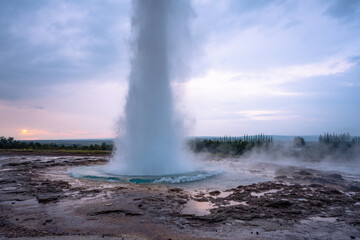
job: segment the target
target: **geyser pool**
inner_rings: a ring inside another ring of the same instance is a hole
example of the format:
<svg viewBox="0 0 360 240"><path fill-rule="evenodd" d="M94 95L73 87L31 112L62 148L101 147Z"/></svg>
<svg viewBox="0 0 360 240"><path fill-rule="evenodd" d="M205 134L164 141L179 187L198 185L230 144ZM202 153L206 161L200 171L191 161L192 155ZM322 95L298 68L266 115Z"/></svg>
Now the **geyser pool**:
<svg viewBox="0 0 360 240"><path fill-rule="evenodd" d="M133 183L164 184L174 184L183 183L202 180L204 179L222 174L224 172L221 170L215 170L207 171L203 170L183 173L163 175L125 175L111 174L107 172L102 166L96 166L92 167L79 167L74 169L70 171L70 175L77 178L81 178L96 181L116 182L123 183Z"/></svg>
<svg viewBox="0 0 360 240"><path fill-rule="evenodd" d="M182 76L181 70L187 69L184 65L184 51L189 43L184 40L189 40L189 20L193 14L190 1L184 0L180 1L174 0L150 0L142 1L138 0L133 2L132 32L133 36L131 47L131 69L129 79L129 86L125 110L125 117L119 127L123 132L116 138L114 155L106 166L98 167L87 167L75 169L70 174L74 176L96 179L136 182L151 182L155 183L166 182L181 182L198 180L218 174L216 171L199 171L191 160L191 155L184 150L182 131L182 124L174 110L171 86L171 81Z"/></svg>

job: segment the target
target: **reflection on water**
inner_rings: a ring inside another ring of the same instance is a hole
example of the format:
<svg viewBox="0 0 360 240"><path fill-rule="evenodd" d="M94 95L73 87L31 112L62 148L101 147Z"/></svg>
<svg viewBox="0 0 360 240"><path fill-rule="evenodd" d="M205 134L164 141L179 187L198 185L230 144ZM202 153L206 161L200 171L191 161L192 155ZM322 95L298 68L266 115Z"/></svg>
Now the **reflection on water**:
<svg viewBox="0 0 360 240"><path fill-rule="evenodd" d="M312 217L309 219L317 221L322 221L332 223L336 221L336 218L334 217Z"/></svg>
<svg viewBox="0 0 360 240"><path fill-rule="evenodd" d="M213 209L218 208L212 203L207 201L205 202L201 202L193 200L189 200L181 212L182 214L187 215L204 216L210 214L210 210ZM220 205L223 206L235 206L240 205L245 206L249 206L246 201L239 202L237 201L229 200L231 201L226 201L224 205Z"/></svg>
<svg viewBox="0 0 360 240"><path fill-rule="evenodd" d="M282 190L283 189L273 189L263 192L257 193L253 192L252 191L250 195L256 197L262 197L262 196L270 194L275 193Z"/></svg>
<svg viewBox="0 0 360 240"><path fill-rule="evenodd" d="M184 208L181 212L182 214L187 215L204 216L210 214L210 210L214 208L216 208L213 203L207 202L200 202L193 200L189 200L186 204Z"/></svg>
<svg viewBox="0 0 360 240"><path fill-rule="evenodd" d="M321 222L332 223L336 222L337 218L333 217L321 217L318 216L314 217L310 217L310 218L305 220L301 220L300 223L303 223L308 224L313 222L314 221Z"/></svg>
<svg viewBox="0 0 360 240"><path fill-rule="evenodd" d="M234 192L230 191L223 191L221 192L220 193L220 194L215 197L217 198L225 198L229 196Z"/></svg>
<svg viewBox="0 0 360 240"><path fill-rule="evenodd" d="M227 202L229 203L225 205L228 206L234 206L238 205L249 206L246 201L244 201L240 202L231 200Z"/></svg>

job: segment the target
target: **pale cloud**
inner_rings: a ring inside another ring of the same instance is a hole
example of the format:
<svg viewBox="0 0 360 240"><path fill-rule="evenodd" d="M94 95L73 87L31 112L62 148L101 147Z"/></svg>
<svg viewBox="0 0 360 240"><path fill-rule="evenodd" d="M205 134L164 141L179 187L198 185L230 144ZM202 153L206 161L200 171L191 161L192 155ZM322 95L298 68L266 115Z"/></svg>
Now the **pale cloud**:
<svg viewBox="0 0 360 240"><path fill-rule="evenodd" d="M274 90L270 92L272 93L271 94L275 96L283 96L287 97L287 96L291 97L292 96L294 97L299 96L297 97L301 96L313 94L312 93L296 92L288 91Z"/></svg>
<svg viewBox="0 0 360 240"><path fill-rule="evenodd" d="M353 87L358 85L358 84L351 82L347 82L343 83L344 86L349 87Z"/></svg>
<svg viewBox="0 0 360 240"><path fill-rule="evenodd" d="M45 56L42 54L38 56L35 54L29 64L36 65L50 63L55 61L60 58L73 62L84 60L90 56L87 47L98 40L87 33L86 18L89 13L88 9L79 7L76 3L66 2L52 2L48 6L38 9L30 15L25 14L19 17L19 19L10 26L9 32L15 39L23 40L32 47L41 49L48 48L52 48L52 50L46 52Z"/></svg>
<svg viewBox="0 0 360 240"><path fill-rule="evenodd" d="M284 67L291 65L302 65L313 62L319 62L337 56L345 58L359 52L359 43L360 37L351 24L345 24L335 21L322 13L329 7L327 3L320 1L268 1L269 4L260 5L260 9L256 11L245 11L246 15L238 13L235 9L229 9L233 5L228 3L228 11L222 11L223 15L216 12L217 20L210 26L215 26L201 34L207 37L203 44L204 52L204 61L212 68L224 70L239 71L255 69L261 71L265 69ZM214 19L203 19L208 22Z"/></svg>
<svg viewBox="0 0 360 240"><path fill-rule="evenodd" d="M17 21L14 25L10 27L10 31L14 36L22 38L26 36L26 40L35 45L39 45L46 44L46 45L59 44L59 40L63 40L66 38L72 37L73 38L82 33L85 34L85 29L80 29L79 23L83 23L87 14L88 14L87 9L81 8L74 3L66 2L54 2L55 4L38 9L33 13L31 17L29 15L21 16L24 18ZM83 37L85 41L84 35Z"/></svg>
<svg viewBox="0 0 360 240"><path fill-rule="evenodd" d="M301 65L297 65L285 67L275 68L266 71L242 72L223 71L217 70L211 70L201 77L191 79L187 84L188 89L191 93L189 94L198 94L200 98L207 98L215 95L222 99L241 98L256 97L268 95L279 96L302 96L311 93L288 91L285 84L315 77L332 75L345 72L351 69L356 64L345 59L331 59L329 60Z"/></svg>
<svg viewBox="0 0 360 240"><path fill-rule="evenodd" d="M334 125L317 126L317 122L329 122L328 117L334 118L331 122L337 122L334 110L329 106L324 107L323 103L318 103L316 99L327 99L323 84L331 86L338 77L355 69L355 63L344 58L334 57L327 60L278 68L266 69L262 71L230 71L210 70L203 76L191 79L185 85L185 102L186 110L198 120L193 128L193 135L208 135L212 133L218 136L221 131L226 132L231 128L233 132L228 134L245 134L249 131L256 133L254 129L258 128L260 132L265 132L272 127L274 132L281 130L283 125L274 122L285 122L283 126L287 126L291 122L311 122L319 129L325 129L318 132L326 131L326 126L333 129ZM291 131L301 135L301 131L292 129ZM206 133L205 127L211 129ZM342 82L341 77L336 84ZM273 125L264 124L266 121ZM267 126L266 129L260 126ZM310 132L306 127L306 131Z"/></svg>
<svg viewBox="0 0 360 240"><path fill-rule="evenodd" d="M282 111L261 110L260 110L250 110L246 111L239 111L235 113L245 117L248 120L262 121L271 120L286 120L293 119L299 117L299 115L287 115L286 112Z"/></svg>
<svg viewBox="0 0 360 240"><path fill-rule="evenodd" d="M99 78L106 73L113 81L126 78L127 68L128 47L126 42L130 28L128 12L130 8L130 1L60 1L43 1L39 0L35 2L23 1L5 1L0 2L0 32L1 40L0 49L1 53L0 58L0 99L11 100L16 100L29 98L46 93L42 88L65 83L86 82L90 78Z"/></svg>
<svg viewBox="0 0 360 240"><path fill-rule="evenodd" d="M279 83L284 82L306 78L331 75L336 74L343 73L349 70L356 65L354 62L349 61L346 59L337 58L333 58L328 60L308 64L291 66L285 67L280 68L271 70L271 71L277 78Z"/></svg>

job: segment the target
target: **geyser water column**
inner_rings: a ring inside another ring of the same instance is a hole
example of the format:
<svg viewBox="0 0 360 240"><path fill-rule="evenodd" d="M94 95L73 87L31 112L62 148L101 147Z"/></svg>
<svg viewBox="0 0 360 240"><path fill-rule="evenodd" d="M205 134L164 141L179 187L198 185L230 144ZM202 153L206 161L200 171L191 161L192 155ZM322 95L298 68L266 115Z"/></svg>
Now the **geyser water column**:
<svg viewBox="0 0 360 240"><path fill-rule="evenodd" d="M177 183L198 180L219 174L219 171L210 171L198 170L190 160L190 155L185 153L183 147L182 124L174 109L171 81L182 76L186 62L184 58L188 44L189 34L189 21L193 13L189 0L135 0L133 4L132 28L133 40L131 44L131 69L129 79L129 85L125 113L125 118L120 121L119 128L124 131L116 138L116 149L108 165L93 167L82 167L71 170L70 175L77 177L108 181L146 183Z"/></svg>
<svg viewBox="0 0 360 240"><path fill-rule="evenodd" d="M174 65L181 59L176 48L181 46L179 39L188 34L186 33L191 12L190 2L182 0L139 0L133 2L132 34L134 38L131 47L132 59L127 100L125 112L126 114L124 123L125 127L124 135L118 138L115 154L111 161L109 170L113 173L135 175L155 175L179 173L191 170L182 153L181 130L181 123L177 121L173 106L173 101L170 82L176 75Z"/></svg>

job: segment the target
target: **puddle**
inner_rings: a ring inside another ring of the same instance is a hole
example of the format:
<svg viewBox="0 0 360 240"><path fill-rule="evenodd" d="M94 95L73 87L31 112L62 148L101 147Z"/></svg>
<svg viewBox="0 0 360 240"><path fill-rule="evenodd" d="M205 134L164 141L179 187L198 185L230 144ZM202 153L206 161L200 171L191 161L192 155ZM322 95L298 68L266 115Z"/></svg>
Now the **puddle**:
<svg viewBox="0 0 360 240"><path fill-rule="evenodd" d="M0 172L6 171L10 171L14 169L7 168L3 168L5 169L0 169ZM1 167L1 166L0 165L0 167Z"/></svg>
<svg viewBox="0 0 360 240"><path fill-rule="evenodd" d="M313 221L324 222L331 223L335 223L337 219L338 218L332 217L322 217L316 216L318 217L310 217L310 218L306 220L302 220L299 222L304 223L312 223Z"/></svg>
<svg viewBox="0 0 360 240"><path fill-rule="evenodd" d="M230 203L222 206L233 206L238 205L249 206L246 201L239 202L231 200L228 202Z"/></svg>
<svg viewBox="0 0 360 240"><path fill-rule="evenodd" d="M216 198L225 198L232 194L234 192L231 191L227 191L229 192L221 192L218 196L217 194Z"/></svg>
<svg viewBox="0 0 360 240"><path fill-rule="evenodd" d="M312 217L308 219L316 221L322 221L332 223L336 221L336 218L334 217Z"/></svg>
<svg viewBox="0 0 360 240"><path fill-rule="evenodd" d="M187 215L204 216L210 214L210 210L216 207L211 203L209 202L200 202L193 200L189 200L186 204L184 208L181 212L181 214Z"/></svg>
<svg viewBox="0 0 360 240"><path fill-rule="evenodd" d="M17 189L17 187L7 187L3 188L3 191L12 191Z"/></svg>
<svg viewBox="0 0 360 240"><path fill-rule="evenodd" d="M303 198L299 198L298 201L303 201L304 202L309 201L307 199Z"/></svg>
<svg viewBox="0 0 360 240"><path fill-rule="evenodd" d="M283 189L271 189L271 190L263 192L257 193L253 192L252 191L250 195L256 197L261 197L265 195L266 194L270 194L275 193L282 190Z"/></svg>

